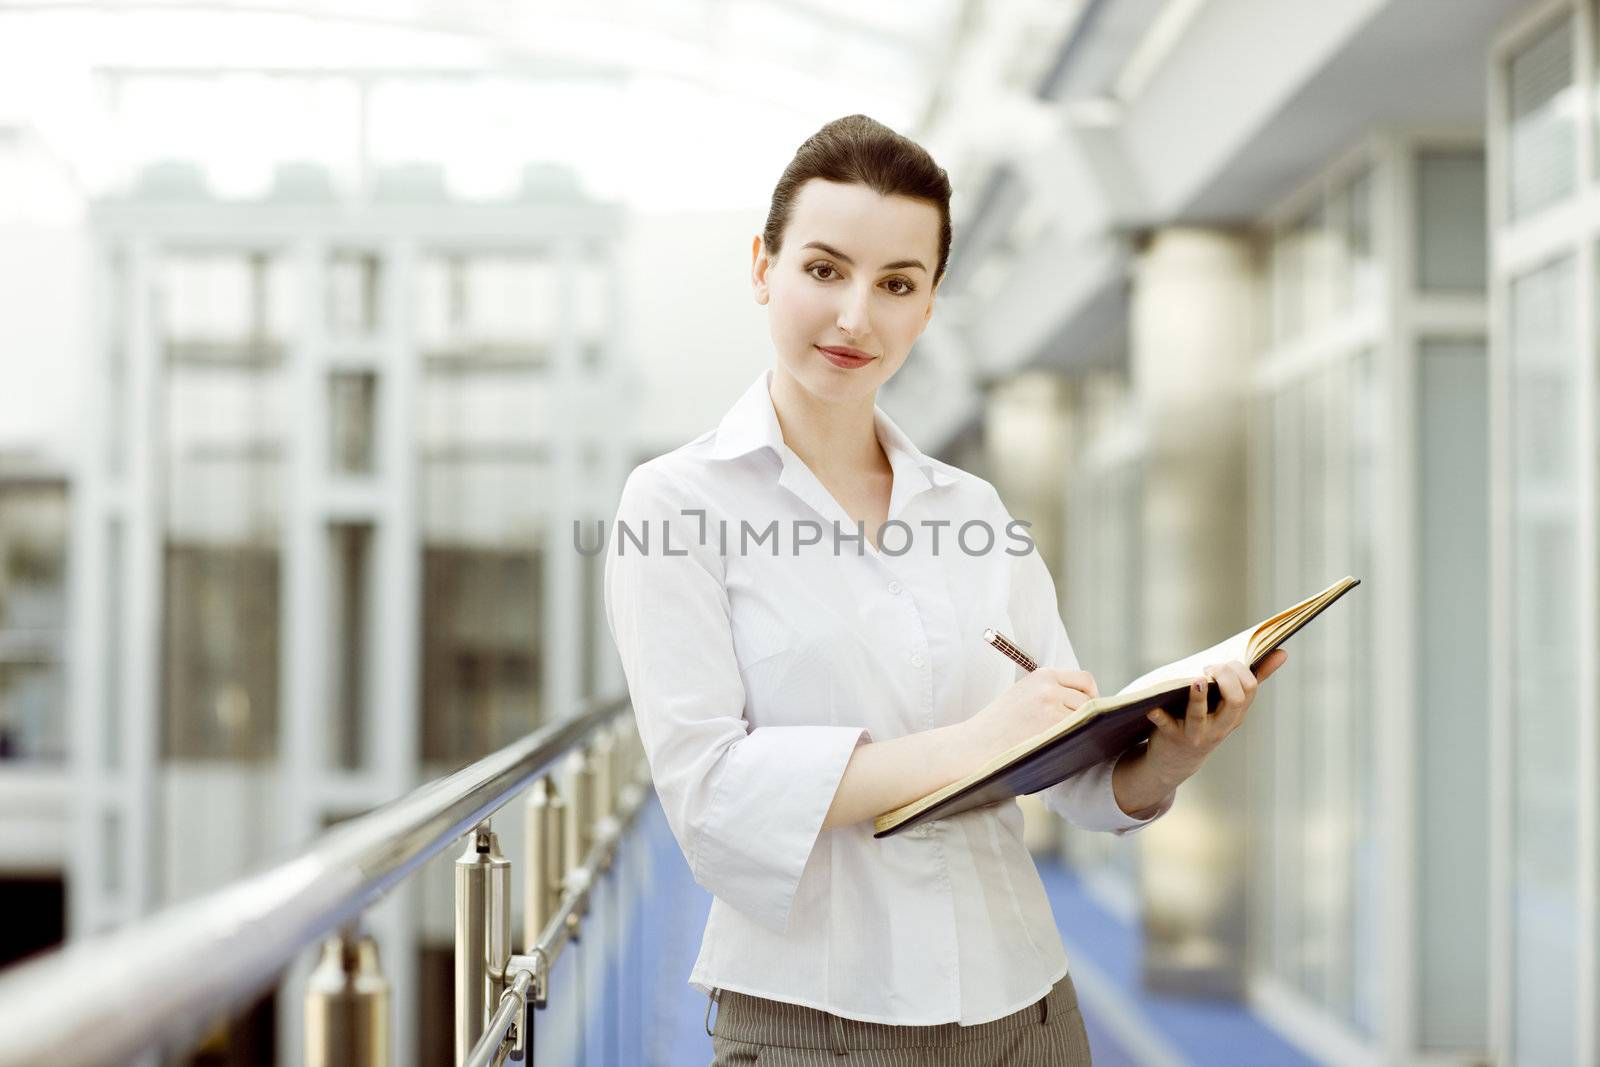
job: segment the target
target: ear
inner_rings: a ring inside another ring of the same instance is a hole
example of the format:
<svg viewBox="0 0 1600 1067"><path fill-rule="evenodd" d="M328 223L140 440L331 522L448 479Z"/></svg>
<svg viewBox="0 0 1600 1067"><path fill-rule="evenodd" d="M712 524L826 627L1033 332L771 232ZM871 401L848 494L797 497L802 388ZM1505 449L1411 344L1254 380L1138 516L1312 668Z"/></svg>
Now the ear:
<svg viewBox="0 0 1600 1067"><path fill-rule="evenodd" d="M762 236L758 234L753 238L751 280L756 302L765 306L769 298L767 274L771 261L765 250Z"/></svg>

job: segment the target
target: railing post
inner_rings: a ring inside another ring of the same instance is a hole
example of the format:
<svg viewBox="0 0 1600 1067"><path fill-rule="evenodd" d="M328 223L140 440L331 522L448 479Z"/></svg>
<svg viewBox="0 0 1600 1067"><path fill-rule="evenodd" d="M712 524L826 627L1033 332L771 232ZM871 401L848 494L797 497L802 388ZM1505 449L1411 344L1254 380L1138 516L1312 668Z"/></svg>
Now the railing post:
<svg viewBox="0 0 1600 1067"><path fill-rule="evenodd" d="M557 789L553 776L547 775L532 784L525 803L525 839L527 868L525 877L523 951L532 953L545 926L560 905L564 860L565 802Z"/></svg>
<svg viewBox="0 0 1600 1067"><path fill-rule="evenodd" d="M510 954L510 862L500 853L497 839L485 821L467 837L467 848L455 862L455 1060L458 1065L465 1061L478 1037L483 1033L504 982L504 966Z"/></svg>
<svg viewBox="0 0 1600 1067"><path fill-rule="evenodd" d="M615 773L617 744L610 724L597 729L593 752L594 786L595 803L590 820L597 826L601 824L615 811L616 805L615 791L616 777Z"/></svg>
<svg viewBox="0 0 1600 1067"><path fill-rule="evenodd" d="M565 833L566 855L563 876L564 887L582 871L588 851L592 844L594 798L592 761L585 745L579 745L568 758L570 773L569 799L566 809L567 816ZM581 917L582 908L573 912L574 918Z"/></svg>
<svg viewBox="0 0 1600 1067"><path fill-rule="evenodd" d="M637 782L643 777L641 773L643 758L642 740L637 731L636 725L630 716L623 720L622 733L623 743L622 768L621 772L623 781L630 784Z"/></svg>
<svg viewBox="0 0 1600 1067"><path fill-rule="evenodd" d="M511 928L512 871L510 861L500 850L497 835L490 833L488 914L486 924L489 939L487 955L489 982L485 1016L492 1016L509 981L504 969L513 951Z"/></svg>
<svg viewBox="0 0 1600 1067"><path fill-rule="evenodd" d="M387 1067L391 1061L389 1041L389 987L381 972L376 943L371 937L348 930L323 941L320 961L310 976L305 997L304 1023L305 1061L308 1067Z"/></svg>

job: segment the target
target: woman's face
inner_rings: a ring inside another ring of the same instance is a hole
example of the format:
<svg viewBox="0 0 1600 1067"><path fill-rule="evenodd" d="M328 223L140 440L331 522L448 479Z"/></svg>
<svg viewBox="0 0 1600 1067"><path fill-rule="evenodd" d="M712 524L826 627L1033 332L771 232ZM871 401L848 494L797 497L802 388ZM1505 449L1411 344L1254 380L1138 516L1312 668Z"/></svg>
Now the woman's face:
<svg viewBox="0 0 1600 1067"><path fill-rule="evenodd" d="M882 196L865 185L810 179L797 190L777 258L769 257L760 236L754 240L752 280L757 302L769 306L769 324L780 366L818 399L838 401L870 396L899 369L932 313L940 220L938 209L929 202L898 196ZM831 360L823 349L852 350L868 357L865 362Z"/></svg>

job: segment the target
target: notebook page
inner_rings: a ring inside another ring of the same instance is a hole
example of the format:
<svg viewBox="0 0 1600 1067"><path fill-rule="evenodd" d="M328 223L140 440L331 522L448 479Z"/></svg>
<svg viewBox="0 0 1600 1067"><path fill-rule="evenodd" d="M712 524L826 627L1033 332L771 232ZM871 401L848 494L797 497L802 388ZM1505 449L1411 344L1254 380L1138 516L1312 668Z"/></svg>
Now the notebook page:
<svg viewBox="0 0 1600 1067"><path fill-rule="evenodd" d="M1141 676L1118 691L1118 695L1134 692L1165 681L1178 680L1189 681L1202 674L1206 666L1236 659L1248 663L1249 640L1260 624L1254 624L1246 629L1210 647L1181 660L1157 668Z"/></svg>

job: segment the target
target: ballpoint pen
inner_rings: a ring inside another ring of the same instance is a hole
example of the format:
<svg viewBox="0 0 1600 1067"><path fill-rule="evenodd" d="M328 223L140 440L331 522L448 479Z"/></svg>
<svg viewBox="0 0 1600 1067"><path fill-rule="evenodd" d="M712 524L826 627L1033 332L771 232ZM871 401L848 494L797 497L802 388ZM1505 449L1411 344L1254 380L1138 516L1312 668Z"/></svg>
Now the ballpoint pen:
<svg viewBox="0 0 1600 1067"><path fill-rule="evenodd" d="M986 628L983 633L983 640L1030 673L1038 668L1037 662L1003 634L991 628ZM1205 678L1208 685L1215 685L1215 679L1206 673Z"/></svg>
<svg viewBox="0 0 1600 1067"><path fill-rule="evenodd" d="M1017 646L1006 636L991 628L986 628L983 633L983 640L1023 668L1027 672L1031 672L1037 669L1038 665L1036 661Z"/></svg>

